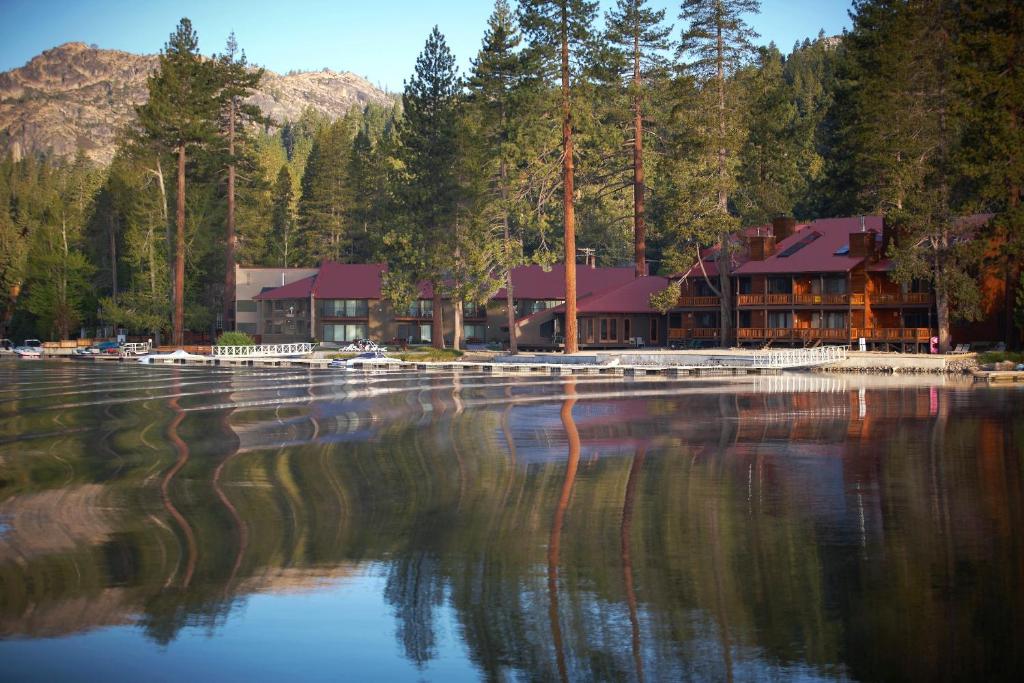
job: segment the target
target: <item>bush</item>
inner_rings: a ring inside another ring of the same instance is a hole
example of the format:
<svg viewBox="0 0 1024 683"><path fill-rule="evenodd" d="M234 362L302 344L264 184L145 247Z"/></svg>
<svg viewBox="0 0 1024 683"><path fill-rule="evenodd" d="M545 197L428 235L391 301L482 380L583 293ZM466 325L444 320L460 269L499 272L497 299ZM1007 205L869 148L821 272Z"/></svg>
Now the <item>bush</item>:
<svg viewBox="0 0 1024 683"><path fill-rule="evenodd" d="M251 346L255 345L254 339L246 333L234 331L228 331L221 334L216 343L220 346Z"/></svg>
<svg viewBox="0 0 1024 683"><path fill-rule="evenodd" d="M978 355L978 362L981 364L987 364L1008 361L1019 363L1024 362L1024 353L1006 352L985 352Z"/></svg>

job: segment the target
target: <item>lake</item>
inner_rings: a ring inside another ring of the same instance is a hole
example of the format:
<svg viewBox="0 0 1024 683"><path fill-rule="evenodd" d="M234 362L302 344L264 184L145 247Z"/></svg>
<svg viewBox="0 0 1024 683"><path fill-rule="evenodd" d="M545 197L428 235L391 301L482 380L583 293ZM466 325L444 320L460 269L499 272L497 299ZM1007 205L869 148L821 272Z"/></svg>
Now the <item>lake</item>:
<svg viewBox="0 0 1024 683"><path fill-rule="evenodd" d="M0 681L494 680L1016 680L1024 668L1024 386L976 386L959 379L792 374L773 377L687 379L484 375L457 371L376 373L279 369L232 369L83 362L0 361Z"/></svg>

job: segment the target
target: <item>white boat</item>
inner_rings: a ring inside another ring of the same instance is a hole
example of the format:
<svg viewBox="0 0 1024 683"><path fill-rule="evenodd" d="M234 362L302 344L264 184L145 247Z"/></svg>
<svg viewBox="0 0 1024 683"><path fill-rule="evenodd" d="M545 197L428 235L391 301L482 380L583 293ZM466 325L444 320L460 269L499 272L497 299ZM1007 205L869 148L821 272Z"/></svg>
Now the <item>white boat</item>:
<svg viewBox="0 0 1024 683"><path fill-rule="evenodd" d="M39 347L29 346L20 346L14 348L13 351L19 358L32 359L36 359L41 358L41 350Z"/></svg>
<svg viewBox="0 0 1024 683"><path fill-rule="evenodd" d="M354 357L346 359L334 359L327 366L331 368L350 368L358 366L375 365L388 365L399 364L404 362L398 359L387 356L382 350L377 350L364 352Z"/></svg>
<svg viewBox="0 0 1024 683"><path fill-rule="evenodd" d="M138 359L138 363L149 364L163 362L172 362L190 360L198 360L209 361L210 357L196 354L192 354L180 349L172 352L160 354L158 353L153 353L143 356Z"/></svg>

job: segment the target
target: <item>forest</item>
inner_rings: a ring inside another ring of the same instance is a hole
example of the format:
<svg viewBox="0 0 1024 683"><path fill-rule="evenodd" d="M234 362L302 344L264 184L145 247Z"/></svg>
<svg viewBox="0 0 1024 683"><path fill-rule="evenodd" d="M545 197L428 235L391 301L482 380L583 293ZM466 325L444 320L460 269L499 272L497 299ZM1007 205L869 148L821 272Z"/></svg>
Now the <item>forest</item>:
<svg viewBox="0 0 1024 683"><path fill-rule="evenodd" d="M757 45L758 0L683 0L675 17L649 7L647 0L618 0L605 12L587 0L497 0L468 72L462 74L439 26L430 33L400 96L388 107L371 105L333 121L310 109L295 121L269 121L245 101L263 77L231 35L222 53L203 55L192 22L183 18L167 41L134 125L123 131L113 163L100 168L81 153L71 160L37 156L0 161L0 337L59 339L109 325L182 343L187 330L208 335L232 327L234 266L313 266L324 260L389 263L386 296L398 305L413 298L422 280L456 302L483 303L505 284L512 266L575 261L582 250L593 250L600 265L635 264L637 274L677 274L695 263L699 249L717 246L721 273L712 284L728 295L731 234L781 215L809 218L881 214L901 235L890 248L897 280L927 280L935 291L939 318L978 318L982 272L997 273L1005 285L1009 326L1024 327L1024 209L1024 8L1013 0L854 0L851 29L841 35L809 37L788 49ZM963 229L959 217L985 212L996 216L980 233ZM574 350L575 294L568 293L566 351ZM678 293L669 289L653 303L668 308Z"/></svg>

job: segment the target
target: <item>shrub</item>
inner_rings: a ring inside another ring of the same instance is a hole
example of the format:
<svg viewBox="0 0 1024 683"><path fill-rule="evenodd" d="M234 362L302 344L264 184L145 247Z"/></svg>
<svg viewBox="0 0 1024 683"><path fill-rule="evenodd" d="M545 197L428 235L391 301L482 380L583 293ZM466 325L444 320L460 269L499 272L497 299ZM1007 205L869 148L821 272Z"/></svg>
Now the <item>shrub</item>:
<svg viewBox="0 0 1024 683"><path fill-rule="evenodd" d="M256 344L253 338L244 332L232 331L228 331L221 334L217 341L217 345L222 346L251 346Z"/></svg>

